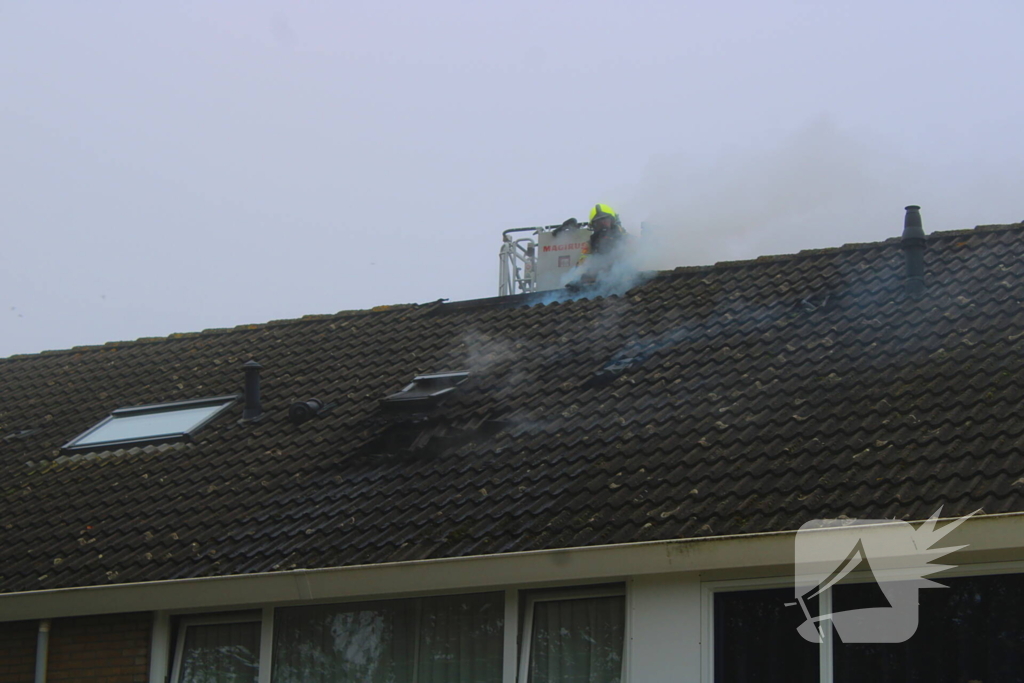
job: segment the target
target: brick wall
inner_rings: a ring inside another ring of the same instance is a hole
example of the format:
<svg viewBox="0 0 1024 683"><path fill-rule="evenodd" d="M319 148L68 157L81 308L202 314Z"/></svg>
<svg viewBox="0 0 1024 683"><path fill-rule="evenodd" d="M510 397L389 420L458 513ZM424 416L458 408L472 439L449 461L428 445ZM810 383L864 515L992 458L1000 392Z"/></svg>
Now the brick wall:
<svg viewBox="0 0 1024 683"><path fill-rule="evenodd" d="M124 614L54 619L51 627L48 661L48 682L77 681L99 683L146 683L148 675L150 634L152 619L151 613ZM14 622L0 622L0 683L33 683L38 620Z"/></svg>
<svg viewBox="0 0 1024 683"><path fill-rule="evenodd" d="M36 639L38 627L38 621L21 621L19 622L0 622L0 683L32 683L34 676Z"/></svg>
<svg viewBox="0 0 1024 683"><path fill-rule="evenodd" d="M148 656L152 618L151 613L124 614L54 619L50 636L47 678L49 682L78 681L100 683L146 683L148 675Z"/></svg>

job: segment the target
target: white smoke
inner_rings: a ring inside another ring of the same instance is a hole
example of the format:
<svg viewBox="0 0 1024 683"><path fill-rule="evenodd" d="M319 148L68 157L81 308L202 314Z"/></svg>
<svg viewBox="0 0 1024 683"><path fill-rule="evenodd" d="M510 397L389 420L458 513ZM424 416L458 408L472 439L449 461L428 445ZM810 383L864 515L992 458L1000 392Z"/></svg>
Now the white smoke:
<svg viewBox="0 0 1024 683"><path fill-rule="evenodd" d="M584 261L563 276L563 285L568 289L559 291L558 300L586 297L608 296L622 294L639 284L647 277L641 270L641 258L640 244L634 239L630 238L616 245L608 253L592 254Z"/></svg>
<svg viewBox="0 0 1024 683"><path fill-rule="evenodd" d="M988 167L975 160L912 161L889 150L868 134L843 131L828 117L820 117L779 141L741 150L724 150L712 164L680 153L652 158L638 186L618 193L624 198L616 205L633 234L645 223L637 259L639 270L672 268L836 246L851 242L877 241L900 235L905 205L921 204L926 232L970 228L983 223L1013 223L1024 217L1024 203L1015 189L1024 181L1024 163L1008 170L1004 164L998 177L983 170Z"/></svg>
<svg viewBox="0 0 1024 683"><path fill-rule="evenodd" d="M842 231L838 223L864 222L868 205L884 206L897 224L901 219L902 204L878 169L871 169L872 152L854 138L837 130L828 119L817 120L775 145L741 152L724 152L713 164L703 165L680 154L653 158L628 207L646 217L641 259L646 267L664 269L685 265L706 265L714 262L834 245L835 234Z"/></svg>
<svg viewBox="0 0 1024 683"><path fill-rule="evenodd" d="M465 356L464 369L473 374L482 374L497 365L503 365L517 360L520 354L515 342L504 338L490 336L476 330L470 330L461 337L462 349Z"/></svg>
<svg viewBox="0 0 1024 683"><path fill-rule="evenodd" d="M543 303L624 293L658 270L838 246L848 243L880 241L901 235L906 204L921 204L925 232L971 228L980 224L1018 222L1024 215L1024 203L1017 189L1024 184L1024 161L998 164L999 173L985 171L990 166L976 159L941 158L950 150L934 149L926 159L910 160L906 152L898 153L868 132L844 130L824 115L775 140L725 149L711 161L678 153L652 157L639 183L601 197L617 209L631 235L631 245L606 261L594 255L566 277L565 283L577 282L586 270L600 271L596 286L549 292Z"/></svg>

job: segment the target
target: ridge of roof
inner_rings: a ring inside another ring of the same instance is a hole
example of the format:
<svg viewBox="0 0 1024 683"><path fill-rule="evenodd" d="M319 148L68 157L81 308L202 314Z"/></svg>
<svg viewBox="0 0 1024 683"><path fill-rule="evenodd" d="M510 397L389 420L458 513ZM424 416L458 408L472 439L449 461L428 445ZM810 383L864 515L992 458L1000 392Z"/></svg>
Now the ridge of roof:
<svg viewBox="0 0 1024 683"><path fill-rule="evenodd" d="M671 270L657 271L658 276L665 275L704 272L761 265L767 263L782 261L792 261L824 255L874 249L900 243L901 237L897 236L874 242L846 243L840 246L800 250L799 252L770 255L762 255L754 258L716 262L710 265L681 266ZM947 240L987 232L1003 232L1024 229L1024 221L1017 223L1003 224L980 225L973 228L941 231L926 234L927 240Z"/></svg>
<svg viewBox="0 0 1024 683"><path fill-rule="evenodd" d="M303 324L327 320L351 318L399 310L425 308L438 302L428 302L423 304L415 303L382 305L367 309L344 310L328 314L308 314L298 318L273 320L261 323L245 323L225 328L209 328L199 331L172 333L165 336L142 337L132 340L109 341L102 344L74 346L68 349L56 349L24 354L16 354L0 359L0 363L7 361L18 360L40 356L50 356L100 351L115 351L124 346L158 343L238 332L259 330L274 327Z"/></svg>
<svg viewBox="0 0 1024 683"><path fill-rule="evenodd" d="M63 349L44 350L36 353L16 354L0 359L0 363L42 356L51 356L103 351L115 351L124 346L157 343L244 331L251 331L274 327L304 324L312 322L369 315L400 310L414 310L442 304L446 310L527 306L539 303L546 303L550 292L537 292L510 296L470 299L447 303L445 299L430 302L380 305L367 309L349 309L327 314L307 314L298 318L273 320L261 323L246 323L227 328L210 328L199 331L174 333L164 336L141 337L133 340L111 341L96 345L84 345ZM795 261L827 254L835 254L879 248L898 243L901 238L897 236L874 242L846 243L840 246L801 250L795 253L758 256L754 258L719 262L709 265L680 266L670 270L649 271L653 275L644 282L657 278L756 266L782 261ZM948 240L980 233L1024 230L1024 221L1016 223L979 225L973 228L932 232L927 235L928 240Z"/></svg>

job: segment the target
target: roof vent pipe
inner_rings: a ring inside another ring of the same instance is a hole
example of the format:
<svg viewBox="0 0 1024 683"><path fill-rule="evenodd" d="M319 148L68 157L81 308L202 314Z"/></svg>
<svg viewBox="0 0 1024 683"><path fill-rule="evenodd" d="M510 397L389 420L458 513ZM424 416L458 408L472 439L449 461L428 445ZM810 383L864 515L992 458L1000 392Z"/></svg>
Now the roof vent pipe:
<svg viewBox="0 0 1024 683"><path fill-rule="evenodd" d="M242 420L251 422L259 420L262 416L260 389L260 371L263 367L255 361L250 360L243 365L245 376L244 401L244 406Z"/></svg>
<svg viewBox="0 0 1024 683"><path fill-rule="evenodd" d="M923 230L919 206L915 205L906 206L905 220L901 246L904 252L906 272L905 291L909 296L918 297L925 291L924 274L924 266L925 234Z"/></svg>
<svg viewBox="0 0 1024 683"><path fill-rule="evenodd" d="M289 419L295 424L300 424L309 420L318 415L325 409L326 405L322 400L314 398L310 400L292 403L289 409Z"/></svg>

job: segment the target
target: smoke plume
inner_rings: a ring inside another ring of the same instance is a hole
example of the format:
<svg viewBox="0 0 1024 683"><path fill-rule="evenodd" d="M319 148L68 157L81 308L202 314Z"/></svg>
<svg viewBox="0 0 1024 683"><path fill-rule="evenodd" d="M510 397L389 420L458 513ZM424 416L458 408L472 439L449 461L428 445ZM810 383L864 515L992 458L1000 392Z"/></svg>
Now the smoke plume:
<svg viewBox="0 0 1024 683"><path fill-rule="evenodd" d="M990 165L976 159L909 159L893 152L867 134L842 131L827 117L818 118L775 143L722 152L711 162L681 154L659 156L651 160L638 186L622 192L621 211L628 228L637 234L644 223L637 261L638 270L664 269L836 246L846 243L876 241L900 235L905 205L922 204L926 231L965 229L981 224L1017 222L1024 214L1024 206L1015 190L1024 179L1024 167L1019 163L1009 176L984 172Z"/></svg>

